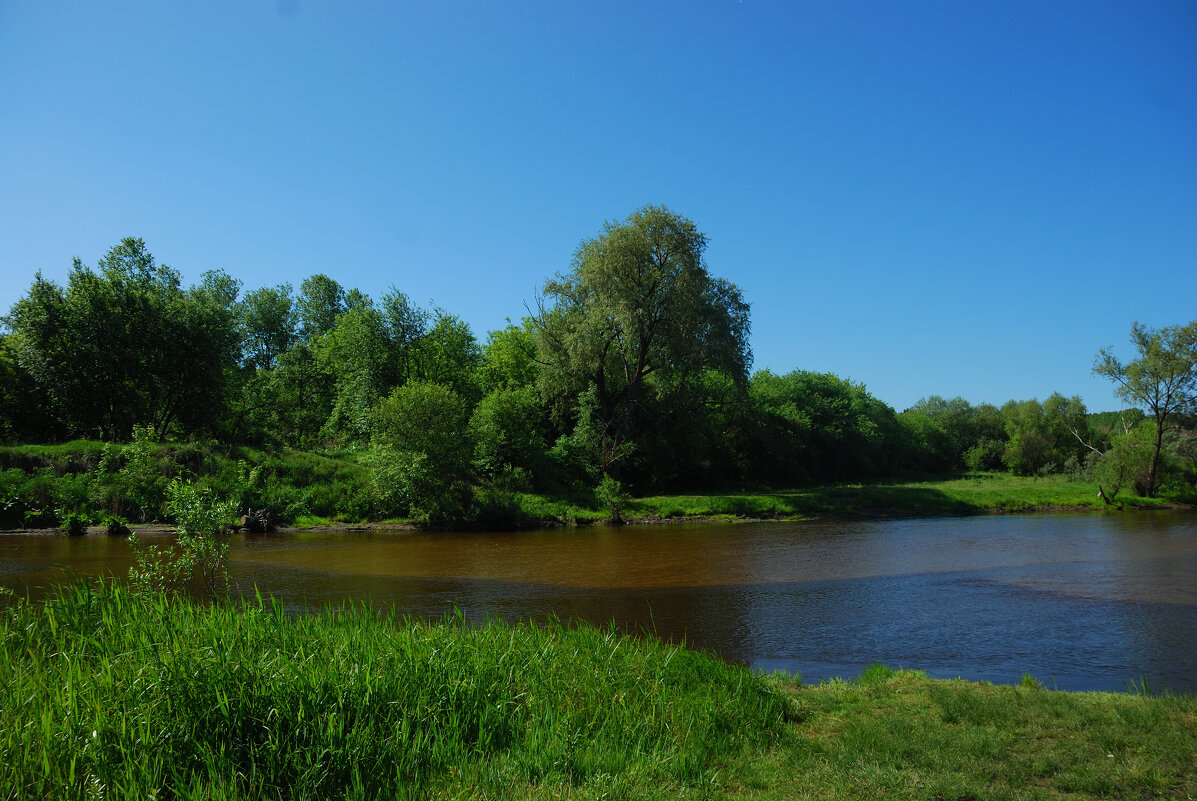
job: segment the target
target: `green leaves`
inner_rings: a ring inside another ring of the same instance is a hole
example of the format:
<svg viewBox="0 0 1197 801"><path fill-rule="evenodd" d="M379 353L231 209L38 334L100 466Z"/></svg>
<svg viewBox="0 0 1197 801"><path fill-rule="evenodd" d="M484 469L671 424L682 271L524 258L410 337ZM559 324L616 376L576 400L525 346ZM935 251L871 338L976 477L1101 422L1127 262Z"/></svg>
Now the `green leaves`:
<svg viewBox="0 0 1197 801"><path fill-rule="evenodd" d="M173 592L181 590L188 580L196 578L210 597L225 588L228 580L227 571L228 533L235 520L237 501L221 498L193 483L175 479L166 488L166 510L176 523L176 539L172 545L160 546L143 543L135 533L128 537L137 563L130 571L130 578L141 590L157 592Z"/></svg>
<svg viewBox="0 0 1197 801"><path fill-rule="evenodd" d="M1160 466L1164 435L1169 427L1169 420L1177 415L1197 411L1197 320L1186 325L1154 329L1137 322L1132 326L1131 338L1140 358L1125 364L1115 356L1110 347L1100 351L1093 366L1093 373L1108 378L1117 385L1116 392L1127 404L1142 407L1155 419L1155 440L1145 488L1147 497L1154 497L1161 481Z"/></svg>
<svg viewBox="0 0 1197 801"><path fill-rule="evenodd" d="M156 263L141 239L126 238L101 259L93 271L76 259L65 288L37 276L27 296L16 303L5 321L19 334L19 363L49 395L57 415L76 433L100 435L109 439L126 439L136 424L150 424L159 438L176 421L184 420L191 429L212 423L221 410L220 397L226 369L236 362L241 342L233 306L240 284L222 272L206 272L200 285L183 291L176 271Z"/></svg>
<svg viewBox="0 0 1197 801"><path fill-rule="evenodd" d="M599 237L581 242L575 254L571 272L546 282L540 313L535 320L539 358L545 364L539 377L546 396L556 400L558 418L569 418L578 396L592 386L596 397L596 427L604 441L601 466L609 475L619 472L618 456L627 440L650 375L667 387L684 384L708 366L727 371L744 382L751 357L747 346L748 308L735 285L710 277L702 258L707 240L692 221L663 207L645 206L620 223L608 222Z"/></svg>
<svg viewBox="0 0 1197 801"><path fill-rule="evenodd" d="M373 414L373 435L366 461L371 470L376 498L394 511L406 511L416 517L433 521L461 517L468 494L467 477L473 445L466 433L467 420L465 403L452 389L438 384L415 382L396 389L378 405Z"/></svg>

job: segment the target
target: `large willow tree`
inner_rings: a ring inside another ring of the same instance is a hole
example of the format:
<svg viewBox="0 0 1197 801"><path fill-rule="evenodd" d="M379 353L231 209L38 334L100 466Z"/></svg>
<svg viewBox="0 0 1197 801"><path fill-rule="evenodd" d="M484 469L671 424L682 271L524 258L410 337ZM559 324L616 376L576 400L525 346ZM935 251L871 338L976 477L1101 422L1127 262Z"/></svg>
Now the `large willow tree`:
<svg viewBox="0 0 1197 801"><path fill-rule="evenodd" d="M542 387L560 405L564 399L584 399L574 407L578 424L592 430L600 468L617 477L635 419L641 411L648 391L665 398L712 370L729 375L739 384L745 383L752 356L748 345L749 309L736 285L709 275L703 256L708 241L692 221L664 207L645 206L621 222L608 222L599 236L582 242L575 253L571 271L546 282L536 323ZM654 404L655 414L668 414L670 410Z"/></svg>

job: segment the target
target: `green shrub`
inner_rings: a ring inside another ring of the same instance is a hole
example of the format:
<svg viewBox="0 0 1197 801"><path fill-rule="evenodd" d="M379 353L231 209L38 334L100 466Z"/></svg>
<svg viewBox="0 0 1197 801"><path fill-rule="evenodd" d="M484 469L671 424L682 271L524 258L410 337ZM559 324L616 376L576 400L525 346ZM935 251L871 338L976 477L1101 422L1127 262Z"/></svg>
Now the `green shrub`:
<svg viewBox="0 0 1197 801"><path fill-rule="evenodd" d="M85 514L76 512L68 512L60 515L60 527L64 533L70 536L80 536L85 534L88 525L90 521Z"/></svg>
<svg viewBox="0 0 1197 801"><path fill-rule="evenodd" d="M595 491L596 498L601 507L609 513L611 522L616 523L623 522L622 514L624 507L630 498L619 481L609 476L604 476Z"/></svg>
<svg viewBox="0 0 1197 801"><path fill-rule="evenodd" d="M220 499L196 484L175 479L167 488L166 508L176 524L176 541L172 546L162 547L143 544L135 533L128 538L136 560L136 566L130 570L130 580L140 589L147 592L178 592L188 581L195 579L210 596L227 587L228 578L227 571L228 535L236 513L236 501L229 499Z"/></svg>
<svg viewBox="0 0 1197 801"><path fill-rule="evenodd" d="M128 536L132 533L125 518L108 514L102 516L100 522L109 536Z"/></svg>

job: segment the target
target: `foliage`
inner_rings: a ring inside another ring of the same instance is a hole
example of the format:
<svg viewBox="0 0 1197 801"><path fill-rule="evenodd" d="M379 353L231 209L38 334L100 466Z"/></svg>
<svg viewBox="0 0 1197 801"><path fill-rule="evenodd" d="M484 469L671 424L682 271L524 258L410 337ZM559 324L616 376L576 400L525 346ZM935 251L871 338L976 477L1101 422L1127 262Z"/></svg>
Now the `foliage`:
<svg viewBox="0 0 1197 801"><path fill-rule="evenodd" d="M1001 447L1008 437L999 409L989 404L972 405L961 397L949 399L933 395L922 399L900 416L903 421L915 434L915 458L926 468L942 471L964 467L975 470L998 469L1001 465L1000 457ZM973 455L971 462L966 459L970 451ZM996 449L997 459L991 456Z"/></svg>
<svg viewBox="0 0 1197 801"><path fill-rule="evenodd" d="M347 311L336 318L332 328L314 342L313 352L321 372L332 380L334 401L324 429L326 439L342 438L349 443L363 443L369 440L372 409L393 382L392 365L389 358L388 342L381 314L371 307L360 307Z"/></svg>
<svg viewBox="0 0 1197 801"><path fill-rule="evenodd" d="M617 524L624 522L622 516L624 508L629 498L622 485L619 481L608 475L603 477L595 491L596 498L601 508L607 510L611 522Z"/></svg>
<svg viewBox="0 0 1197 801"><path fill-rule="evenodd" d="M628 438L650 375L670 384L684 381L706 367L722 370L742 381L750 364L748 306L734 285L710 275L703 260L706 238L691 221L665 208L646 206L619 223L609 221L599 237L583 241L576 251L571 271L546 282L540 313L535 320L542 392L555 401L559 421L572 420L578 395L594 390L594 429L604 444L597 450L602 471L615 476L620 470L619 456Z"/></svg>
<svg viewBox="0 0 1197 801"><path fill-rule="evenodd" d="M962 460L965 467L969 470L976 472L984 472L998 470L1003 466L1003 457L1006 447L1004 439L991 438L986 436L970 447L964 452Z"/></svg>
<svg viewBox="0 0 1197 801"><path fill-rule="evenodd" d="M101 517L100 524L104 527L106 535L113 536L129 537L132 533L125 518L115 515L106 515Z"/></svg>
<svg viewBox="0 0 1197 801"><path fill-rule="evenodd" d="M1136 495L1153 498L1152 487L1153 426L1147 424L1138 426L1123 435L1114 438L1109 449L1097 457L1094 472L1094 477L1105 497L1112 501L1124 487L1131 487Z"/></svg>
<svg viewBox="0 0 1197 801"><path fill-rule="evenodd" d="M237 509L236 501L217 497L193 483L174 479L167 488L166 510L175 521L175 543L165 547L143 543L137 534L130 534L128 541L134 553L136 566L130 570L130 579L136 587L147 592L179 592L189 580L194 579L209 596L227 588L228 577L227 573L228 533L234 522Z"/></svg>
<svg viewBox="0 0 1197 801"><path fill-rule="evenodd" d="M301 283L299 293L295 301L295 306L300 339L309 344L332 329L337 319L345 310L345 292L339 283L324 274L314 274Z"/></svg>
<svg viewBox="0 0 1197 801"><path fill-rule="evenodd" d="M38 274L27 296L17 302L5 320L19 336L19 364L47 394L57 414L73 432L102 434L106 439L125 439L137 424L150 425L160 439L175 422L192 429L212 425L220 410L227 369L236 361L240 349L234 306L239 284L219 271L205 273L199 285L183 291L177 271L157 264L141 239L126 238L101 259L94 270L76 259L65 289Z"/></svg>
<svg viewBox="0 0 1197 801"><path fill-rule="evenodd" d="M1057 472L1071 459L1075 460L1080 457L1087 435L1086 409L1079 397L1066 398L1056 392L1041 404L1037 399L1019 402L1010 401L1001 408L1001 415L1004 422L1008 439L1002 457L1003 462L1014 474L1023 476Z"/></svg>
<svg viewBox="0 0 1197 801"><path fill-rule="evenodd" d="M1187 325L1154 329L1137 322L1132 326L1131 340L1140 357L1125 364L1114 355L1111 348L1100 350L1092 371L1115 382L1117 394L1128 404L1141 406L1149 412L1155 423L1155 434L1145 496L1154 497L1162 480L1160 469L1165 433L1175 415L1197 411L1197 320Z"/></svg>
<svg viewBox="0 0 1197 801"><path fill-rule="evenodd" d="M353 453L320 454L283 450L265 452L254 449L156 443L140 438L126 446L82 440L55 446L0 447L0 464L20 465L0 472L0 527L53 526L57 520L56 508L86 512L91 519L131 516L145 523L133 498L154 496L147 519L162 519L166 488L172 475L187 476L220 497L238 500L241 508L267 509L272 520L287 522L312 514L348 521L360 521L372 513L367 472Z"/></svg>
<svg viewBox="0 0 1197 801"><path fill-rule="evenodd" d="M49 397L20 362L20 339L18 335L9 333L0 333L0 442L41 441L51 441L60 437L65 430L61 422L53 412L53 406Z"/></svg>
<svg viewBox="0 0 1197 801"><path fill-rule="evenodd" d="M704 260L707 240L692 221L664 207L645 206L579 244L569 270L547 281L535 314L490 334L482 347L464 320L441 308L422 309L393 286L377 302L321 273L303 280L293 298L289 283L240 294L240 282L216 270L184 289L178 272L156 262L141 239L124 239L91 268L76 260L64 287L39 276L4 318L0 341L0 440L55 442L84 433L110 443L89 465L16 464L28 477L5 480L0 512L7 525L56 525L66 513L125 516L140 521L162 518L166 484L175 475L187 475L224 494L236 480L235 449L264 447L275 466L292 461L297 451L343 451L331 483L307 482L263 464L253 501L281 520L312 516L357 520L382 511L452 520L519 507L514 494L533 490L556 495L568 505L590 498L603 474L636 493L791 487L1004 469L1023 476L1084 475L1177 499L1197 493L1197 420L1187 417L1197 396L1197 323L1156 330L1136 323L1131 333L1140 358L1125 364L1104 349L1093 370L1116 381L1123 399L1147 408L1156 429L1145 480L1139 450L1127 437L1141 411L1090 415L1078 398L1014 401L998 407L931 395L899 415L858 382L830 373L760 371L749 380L748 305L735 285L711 275ZM435 384L449 389L456 420L432 448L399 445L375 428L394 390ZM154 444L187 440L179 454Z"/></svg>
<svg viewBox="0 0 1197 801"><path fill-rule="evenodd" d="M451 388L437 384L413 382L396 389L376 407L372 416L374 432L367 460L376 494L381 501L402 504L411 515L427 521L445 521L459 518L464 514L469 495L465 482L473 448L468 435L465 403Z"/></svg>
<svg viewBox="0 0 1197 801"><path fill-rule="evenodd" d="M478 382L478 371L481 365L482 352L468 325L458 317L437 308L432 326L413 346L411 358L414 369L412 380L443 385L452 390L468 407L472 407L481 395Z"/></svg>
<svg viewBox="0 0 1197 801"><path fill-rule="evenodd" d="M63 532L70 536L80 536L85 534L90 521L86 514L79 512L65 512L60 515L60 526Z"/></svg>
<svg viewBox="0 0 1197 801"><path fill-rule="evenodd" d="M891 457L900 441L902 430L894 411L868 393L864 385L827 373L795 371L779 377L766 369L753 375L750 387L750 397L757 413L752 448L761 467L760 480L774 486L797 486L817 481L828 482L877 478L891 470Z"/></svg>
<svg viewBox="0 0 1197 801"><path fill-rule="evenodd" d="M479 376L479 381L483 390L489 392L499 389L512 389L520 387L535 387L540 371L538 356L535 325L531 318L525 318L521 327L510 324L505 328L490 332L483 348Z"/></svg>
<svg viewBox="0 0 1197 801"><path fill-rule="evenodd" d="M132 442L122 447L110 443L106 447L93 479L93 495L98 496L101 506L114 514L134 513L142 523L160 517L166 497L170 467L165 468L159 459L160 448L155 444L152 430L147 426L134 426Z"/></svg>
<svg viewBox="0 0 1197 801"><path fill-rule="evenodd" d="M241 321L244 332L244 357L246 362L261 370L269 370L274 367L280 355L292 346L297 337L296 316L292 295L291 285L285 283L275 287L264 287L247 293L240 305Z"/></svg>
<svg viewBox="0 0 1197 801"><path fill-rule="evenodd" d="M474 445L473 463L482 475L493 478L514 468L530 474L542 470L546 452L546 443L542 432L545 426L543 407L533 387L524 386L517 388L498 388L482 398L470 418L469 429Z"/></svg>

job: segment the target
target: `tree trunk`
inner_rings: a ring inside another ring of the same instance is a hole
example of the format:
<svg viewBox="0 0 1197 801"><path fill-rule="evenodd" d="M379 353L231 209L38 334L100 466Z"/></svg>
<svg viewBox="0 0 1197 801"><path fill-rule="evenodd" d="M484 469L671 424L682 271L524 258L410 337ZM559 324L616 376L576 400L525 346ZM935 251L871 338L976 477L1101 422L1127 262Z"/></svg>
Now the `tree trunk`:
<svg viewBox="0 0 1197 801"><path fill-rule="evenodd" d="M1153 453L1148 480L1148 493L1147 497L1154 498L1157 492L1157 480L1159 460L1162 447L1162 439L1164 427L1163 421L1157 418L1156 425L1156 435Z"/></svg>

